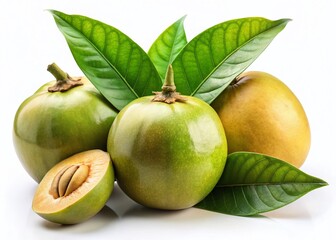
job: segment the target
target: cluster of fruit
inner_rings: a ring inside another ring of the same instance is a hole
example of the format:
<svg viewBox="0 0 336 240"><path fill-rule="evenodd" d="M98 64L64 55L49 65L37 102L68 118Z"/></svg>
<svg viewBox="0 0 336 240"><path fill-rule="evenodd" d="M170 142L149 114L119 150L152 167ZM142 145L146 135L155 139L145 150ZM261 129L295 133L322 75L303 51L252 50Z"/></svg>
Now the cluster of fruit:
<svg viewBox="0 0 336 240"><path fill-rule="evenodd" d="M70 224L81 222L93 216L103 207L113 191L115 178L123 191L132 199L145 206L162 209L184 209L196 205L212 191L223 173L228 154L239 151L256 152L279 158L297 167L301 166L306 158L310 147L310 131L308 121L303 108L299 101L287 86L275 77L263 72L246 72L236 77L210 105L199 98L179 94L176 90L172 65L169 65L161 92L157 92L154 96L145 96L132 101L119 111L84 77L75 78L62 71L56 64L52 64L47 68L57 80L45 84L21 104L15 116L13 138L17 154L24 167L33 179L39 183L33 202L33 210L44 218L57 223Z"/></svg>
<svg viewBox="0 0 336 240"><path fill-rule="evenodd" d="M175 90L171 67L163 90L155 96L142 97L132 102L118 113L114 110L85 77L74 79L63 73L64 78L60 78L43 86L32 96L22 103L15 117L13 138L17 153L23 165L30 175L40 184L33 201L33 210L48 220L65 224L77 223L95 215L105 204L114 188L114 172L110 158L111 154L118 183L127 195L139 203L149 207L164 209L181 209L190 207L196 204L209 194L219 179L225 166L227 152L244 151L262 152L288 161L297 166L302 164L308 152L310 142L309 125L303 109L296 97L281 81L265 73L256 72L244 73L217 98L212 107L201 100L193 97L179 95ZM59 67L54 64L48 67L51 72ZM68 81L82 82L73 87ZM55 86L62 86L61 90L50 90ZM109 153L105 153L106 144Z"/></svg>

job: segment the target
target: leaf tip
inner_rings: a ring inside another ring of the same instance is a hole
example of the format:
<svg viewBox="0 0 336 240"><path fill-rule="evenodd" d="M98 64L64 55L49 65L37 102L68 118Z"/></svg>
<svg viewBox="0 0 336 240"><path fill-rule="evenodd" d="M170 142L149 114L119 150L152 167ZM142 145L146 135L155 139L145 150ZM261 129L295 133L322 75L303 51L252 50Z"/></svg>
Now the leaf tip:
<svg viewBox="0 0 336 240"><path fill-rule="evenodd" d="M279 21L286 25L288 24L286 23L292 22L290 21L294 21L290 18L281 18L283 19L279 19Z"/></svg>
<svg viewBox="0 0 336 240"><path fill-rule="evenodd" d="M329 186L329 183L321 179L321 184L320 182L321 187Z"/></svg>
<svg viewBox="0 0 336 240"><path fill-rule="evenodd" d="M53 14L57 11L56 10L52 9L45 9L45 11L50 12L52 14Z"/></svg>
<svg viewBox="0 0 336 240"><path fill-rule="evenodd" d="M293 19L289 18L286 18L284 19L287 23L293 21Z"/></svg>
<svg viewBox="0 0 336 240"><path fill-rule="evenodd" d="M49 12L55 19L59 17L62 13L62 12L52 9L45 9L45 11Z"/></svg>

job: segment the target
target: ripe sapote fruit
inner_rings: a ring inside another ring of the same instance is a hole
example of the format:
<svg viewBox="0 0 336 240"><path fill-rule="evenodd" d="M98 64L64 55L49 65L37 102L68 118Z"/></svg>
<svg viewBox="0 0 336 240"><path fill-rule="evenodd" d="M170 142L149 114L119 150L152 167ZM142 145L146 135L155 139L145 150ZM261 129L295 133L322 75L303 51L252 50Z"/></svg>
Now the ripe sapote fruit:
<svg viewBox="0 0 336 240"><path fill-rule="evenodd" d="M208 195L215 186L222 174L226 162L227 152L227 146L224 129L217 114L208 104L197 98L179 95L175 90L172 67L169 66L165 83L161 92L157 93L155 97L151 96L143 97L133 101L120 111L112 125L108 138L108 150L112 159L118 184L123 191L131 198L142 205L153 208L174 210L187 208L196 204Z"/></svg>
<svg viewBox="0 0 336 240"><path fill-rule="evenodd" d="M17 155L25 169L35 181L40 182L47 171L60 161L74 154L91 149L101 149L106 151L106 145L108 133L117 112L85 77L71 77L60 69L55 63L48 66L48 71L55 76L56 80L45 84L21 104L16 113L14 121L13 136L14 145Z"/></svg>
<svg viewBox="0 0 336 240"><path fill-rule="evenodd" d="M228 152L244 151L255 152L269 155L281 159L299 168L303 164L309 151L311 139L309 123L303 107L296 96L285 84L275 77L265 72L252 71L243 73L232 82L215 100L211 105L219 115L225 130L228 143Z"/></svg>
<svg viewBox="0 0 336 240"><path fill-rule="evenodd" d="M102 209L112 193L114 185L114 173L111 160L109 154L101 150L89 150L74 155L58 163L50 170L49 170L40 183L35 193L32 205L33 211L42 217L52 222L63 224L74 224L82 222L94 216Z"/></svg>

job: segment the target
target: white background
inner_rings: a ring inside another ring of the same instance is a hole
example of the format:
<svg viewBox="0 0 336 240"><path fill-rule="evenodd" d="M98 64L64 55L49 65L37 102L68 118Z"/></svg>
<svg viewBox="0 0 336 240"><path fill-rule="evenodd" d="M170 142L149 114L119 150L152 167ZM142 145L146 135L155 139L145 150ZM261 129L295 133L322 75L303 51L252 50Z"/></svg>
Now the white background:
<svg viewBox="0 0 336 240"><path fill-rule="evenodd" d="M281 0L277 1L208 0L200 1L156 0L132 1L128 0L116 1L94 0L96 1L1 0L0 29L1 111L0 123L1 128L0 221L0 239L149 239L290 239L329 239L336 234L334 221L336 217L335 200L336 194L335 161L335 81L335 26L334 14L336 9L334 0L304 1ZM82 224L65 227L50 223L37 216L31 209L31 201L37 185L25 172L15 154L12 141L12 122L19 104L45 82L52 80L51 75L45 70L48 64L54 62L72 75L82 75L73 59L63 37L57 28L52 17L45 9L55 9L71 14L81 14L97 19L116 27L128 35L147 51L150 45L163 30L182 16L187 15L185 24L188 40L207 28L217 23L235 18L251 16L262 16L270 19L287 18L293 19L249 69L266 71L283 80L296 94L304 106L310 122L312 134L312 144L309 156L302 168L303 171L326 180L331 185L316 190L287 206L259 217L246 218L220 214L194 209L172 212L150 210L135 204L116 189L106 207L97 216Z"/></svg>

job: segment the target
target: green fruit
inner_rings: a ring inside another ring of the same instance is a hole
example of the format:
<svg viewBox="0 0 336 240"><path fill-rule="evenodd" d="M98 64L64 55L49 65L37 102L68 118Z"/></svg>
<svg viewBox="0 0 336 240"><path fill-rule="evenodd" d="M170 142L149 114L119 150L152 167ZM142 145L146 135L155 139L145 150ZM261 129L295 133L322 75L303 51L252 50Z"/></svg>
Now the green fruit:
<svg viewBox="0 0 336 240"><path fill-rule="evenodd" d="M122 190L131 198L142 205L153 208L174 210L187 208L193 206L207 196L217 183L224 169L227 153L227 145L224 130L217 114L208 104L194 97L182 96L175 92L175 87L172 83L172 69L169 67L166 83L163 87L163 91L155 97L151 96L139 98L126 106L117 116L111 128L108 139L108 151L111 155L116 174L117 181Z"/></svg>
<svg viewBox="0 0 336 240"><path fill-rule="evenodd" d="M99 149L106 150L106 145L108 133L112 123L117 113L114 109L86 78L84 77L78 79L70 78L63 72L66 76L58 76L56 81L50 82L44 85L22 103L17 111L14 121L13 140L16 152L23 166L30 175L36 181L39 183L48 170L60 161L76 153L91 149ZM53 71L57 66L51 64L49 70Z"/></svg>
<svg viewBox="0 0 336 240"><path fill-rule="evenodd" d="M50 170L47 173L40 183L35 193L32 205L33 211L42 217L52 222L63 224L74 224L82 222L94 216L102 209L112 193L114 185L114 174L109 154L101 150L91 150L76 154L58 163Z"/></svg>
<svg viewBox="0 0 336 240"><path fill-rule="evenodd" d="M212 103L212 107L216 110L220 117L226 133L228 144L228 152L231 153L237 151L248 151L266 154L283 160L299 168L304 163L309 151L311 138L308 120L302 105L293 93L283 82L271 75L263 72L245 72L229 85L220 96Z"/></svg>

